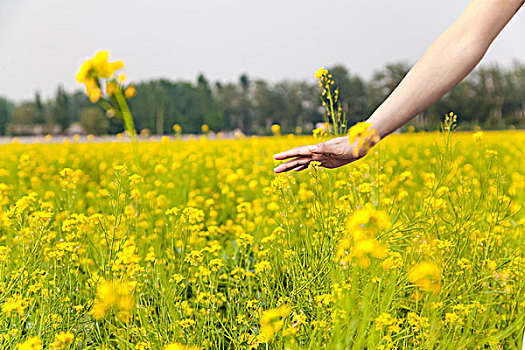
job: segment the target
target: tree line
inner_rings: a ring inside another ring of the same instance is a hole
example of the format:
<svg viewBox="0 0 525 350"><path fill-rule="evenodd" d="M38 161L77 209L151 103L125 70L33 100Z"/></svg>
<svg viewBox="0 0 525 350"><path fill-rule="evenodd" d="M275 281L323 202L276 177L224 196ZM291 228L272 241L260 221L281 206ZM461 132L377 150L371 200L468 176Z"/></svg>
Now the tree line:
<svg viewBox="0 0 525 350"><path fill-rule="evenodd" d="M316 124L323 121L324 109L321 105L320 89L315 81L284 81L272 83L259 79L253 80L245 73L235 82L211 82L201 73L195 82L173 81L165 79L150 80L136 84L138 93L129 103L138 131L160 134L172 133L174 124L180 124L183 133L199 133L203 124L207 125L212 132L238 130L246 134L268 134L272 124L280 124L282 132L309 133ZM418 130L435 130L447 112L454 111L459 115L461 128L468 129L479 127L486 129L525 128L525 65L516 62L511 67L489 66L477 68L469 77L427 110L416 117L410 124ZM16 104L0 96L0 135L11 135L45 133L84 132L98 134L109 134L121 132L123 128L122 122L115 118L108 118L98 106L91 104L82 91L69 93L59 86L54 97L44 102L37 91L33 100ZM339 65L329 68L339 86L343 109L350 124L366 119L393 90L407 73L410 67L406 62L387 65L375 73L368 81Z"/></svg>

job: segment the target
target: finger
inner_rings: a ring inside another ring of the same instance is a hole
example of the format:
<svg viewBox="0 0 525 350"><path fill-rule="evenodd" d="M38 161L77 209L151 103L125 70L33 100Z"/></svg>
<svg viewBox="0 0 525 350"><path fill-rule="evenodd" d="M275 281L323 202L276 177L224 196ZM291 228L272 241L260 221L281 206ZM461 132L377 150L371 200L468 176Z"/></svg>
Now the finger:
<svg viewBox="0 0 525 350"><path fill-rule="evenodd" d="M309 156L314 152L315 152L317 146L315 145L310 145L308 146L303 146L291 149L274 155L274 159L278 160L282 160L287 159L293 157L305 156Z"/></svg>
<svg viewBox="0 0 525 350"><path fill-rule="evenodd" d="M308 168L308 165L302 165L298 167L293 169L294 171L299 172L304 170Z"/></svg>
<svg viewBox="0 0 525 350"><path fill-rule="evenodd" d="M278 173L283 172L285 172L293 169L302 165L308 165L312 159L310 158L312 157L297 157L282 164L274 168L274 172Z"/></svg>
<svg viewBox="0 0 525 350"><path fill-rule="evenodd" d="M292 159L274 168L274 172L278 173L285 172L289 171L299 166L309 163L310 160L306 158L298 157L293 159Z"/></svg>

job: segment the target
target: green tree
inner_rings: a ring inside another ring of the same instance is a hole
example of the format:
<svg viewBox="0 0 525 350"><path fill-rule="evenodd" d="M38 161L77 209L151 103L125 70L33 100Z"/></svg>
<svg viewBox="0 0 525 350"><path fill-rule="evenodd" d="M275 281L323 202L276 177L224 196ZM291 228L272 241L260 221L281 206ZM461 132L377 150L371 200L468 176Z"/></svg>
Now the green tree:
<svg viewBox="0 0 525 350"><path fill-rule="evenodd" d="M503 108L503 112L507 125L511 125L519 127L525 127L525 65L514 63L513 68L503 73L505 81L503 94L505 97Z"/></svg>
<svg viewBox="0 0 525 350"><path fill-rule="evenodd" d="M361 121L367 117L368 107L368 93L366 84L359 76L350 74L346 67L341 65L337 65L328 69L333 75L335 83L340 88L340 97L342 104L343 110L347 115L347 119L351 125L357 122Z"/></svg>
<svg viewBox="0 0 525 350"><path fill-rule="evenodd" d="M239 83L241 94L240 92L241 98L240 103L240 123L239 128L245 133L251 132L252 122L252 114L251 116L252 108L250 98L249 93L250 95L250 90L251 82L246 74L242 74L239 79Z"/></svg>
<svg viewBox="0 0 525 350"><path fill-rule="evenodd" d="M62 130L66 129L70 126L71 122L70 114L69 97L65 91L62 86L59 86L56 91L56 95L52 110L53 110L53 114L54 120L57 124L61 126Z"/></svg>
<svg viewBox="0 0 525 350"><path fill-rule="evenodd" d="M270 87L266 81L258 80L254 82L253 99L252 103L255 120L253 131L260 134L269 133L272 124L277 123L282 124L282 121L280 117L281 112L285 107L285 103L282 98L283 97Z"/></svg>
<svg viewBox="0 0 525 350"><path fill-rule="evenodd" d="M0 97L0 134L5 136L8 124L11 122L11 112L13 107L12 103L7 100L6 98Z"/></svg>
<svg viewBox="0 0 525 350"><path fill-rule="evenodd" d="M379 71L375 72L371 80L368 84L369 96L369 109L367 114L371 114L392 92L397 86L408 72L410 68L408 64L402 62L398 63L385 65L385 68Z"/></svg>
<svg viewBox="0 0 525 350"><path fill-rule="evenodd" d="M36 113L34 118L33 123L38 124L44 124L46 121L46 113L39 91L35 92L35 101L34 105L36 110Z"/></svg>
<svg viewBox="0 0 525 350"><path fill-rule="evenodd" d="M24 103L19 105L13 110L12 115L12 124L19 125L30 125L35 124L38 119L38 115L39 111L38 110L33 103Z"/></svg>
<svg viewBox="0 0 525 350"><path fill-rule="evenodd" d="M490 67L482 67L476 70L474 74L475 87L474 88L478 111L480 115L479 118L485 128L503 128L505 124L503 117L502 110L504 102L504 97L503 93L504 89L503 85L504 83L502 75L499 68L494 66Z"/></svg>
<svg viewBox="0 0 525 350"><path fill-rule="evenodd" d="M216 83L215 96L216 103L219 110L223 116L226 129L231 130L241 127L241 111L242 97L236 85L231 83L223 85L219 83Z"/></svg>
<svg viewBox="0 0 525 350"><path fill-rule="evenodd" d="M211 130L218 131L222 131L225 127L225 120L224 115L220 109L211 89L208 81L204 75L200 74L197 80L196 93L200 102L198 103L197 107L198 111L197 112L198 114L203 116L203 122L209 126Z"/></svg>
<svg viewBox="0 0 525 350"><path fill-rule="evenodd" d="M80 113L84 108L90 106L94 106L87 97L84 92L78 91L68 96L68 107L69 115L70 119L69 120L70 124L77 122L79 122L80 118Z"/></svg>
<svg viewBox="0 0 525 350"><path fill-rule="evenodd" d="M85 107L80 111L80 124L86 131L86 132L98 135L103 134L107 134L110 127L109 121L105 114L100 107L96 106L91 106Z"/></svg>
<svg viewBox="0 0 525 350"><path fill-rule="evenodd" d="M309 127L322 120L323 111L320 102L319 88L315 82L283 81L271 84L263 80L251 81L246 73L241 75L237 81L223 84L217 81L212 86L204 74L199 74L195 82L175 81L164 79L151 80L137 84L138 95L131 99L130 105L138 131L145 128L160 134L172 132L173 123L181 124L184 133L198 133L205 122L213 131L241 129L244 133L268 134L272 123L279 123L284 133L292 131L297 127ZM525 127L525 68L523 64L516 63L511 67L486 66L477 69L465 80L447 94L439 101L417 116L412 123L420 129L435 130L446 112L455 111L460 117L460 126L466 129L480 125L484 128ZM6 133L9 124L22 127L10 128L21 133L31 133L33 124L58 124L64 129L81 119L81 112L91 104L84 93L80 91L68 94L60 85L53 100L43 101L38 91L32 102L13 105L5 99L0 99L0 133ZM402 62L387 65L375 73L369 81L365 81L358 76L349 72L346 67L339 65L330 68L340 92L342 105L350 124L365 119L383 102L408 72L409 66ZM119 118L109 119L108 133L122 132L123 124Z"/></svg>

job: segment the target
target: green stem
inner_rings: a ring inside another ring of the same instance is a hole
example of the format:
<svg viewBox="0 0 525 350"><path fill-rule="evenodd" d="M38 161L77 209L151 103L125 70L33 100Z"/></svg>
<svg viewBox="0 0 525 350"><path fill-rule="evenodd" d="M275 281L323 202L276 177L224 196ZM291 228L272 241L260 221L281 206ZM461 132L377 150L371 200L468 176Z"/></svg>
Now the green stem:
<svg viewBox="0 0 525 350"><path fill-rule="evenodd" d="M141 169L138 157L138 149L137 136L132 116L130 111L126 100L121 90L120 89L115 93L115 97L122 115L124 122L125 128L130 136L132 145L134 162L138 169Z"/></svg>
<svg viewBox="0 0 525 350"><path fill-rule="evenodd" d="M331 116L333 125L334 125L334 131L336 136L339 136L339 132L337 123L335 119L335 117L333 105L333 99L331 95L330 88L328 88L327 91L328 98L330 102L330 110L329 112Z"/></svg>

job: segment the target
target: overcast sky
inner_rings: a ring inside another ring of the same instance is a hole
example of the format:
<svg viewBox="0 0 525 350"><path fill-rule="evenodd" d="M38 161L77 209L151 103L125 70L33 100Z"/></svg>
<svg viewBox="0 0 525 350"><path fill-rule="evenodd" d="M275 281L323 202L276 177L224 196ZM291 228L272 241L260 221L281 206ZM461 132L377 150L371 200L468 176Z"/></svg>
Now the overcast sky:
<svg viewBox="0 0 525 350"><path fill-rule="evenodd" d="M124 0L0 0L0 94L18 101L33 97L36 89L46 97L53 96L57 86L62 83L68 91L79 88L74 78L82 61L102 49L109 49L112 59L122 59L126 65L125 70L131 80L138 81L159 77L177 80L194 80L201 71L211 80L234 81L245 71L250 77L276 81L284 79L313 80L313 74L320 67L339 63L366 78L386 63L404 60L413 64L432 41L458 17L469 1L465 0L263 0L152 0L146 1ZM525 10L522 9L492 46L483 63L498 63L509 66L514 59L525 62Z"/></svg>

